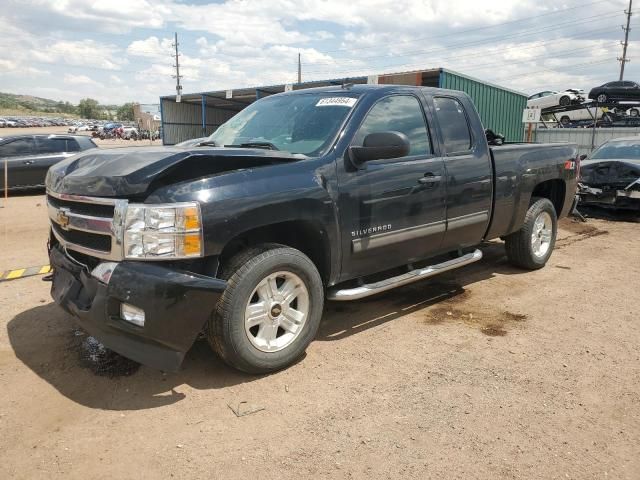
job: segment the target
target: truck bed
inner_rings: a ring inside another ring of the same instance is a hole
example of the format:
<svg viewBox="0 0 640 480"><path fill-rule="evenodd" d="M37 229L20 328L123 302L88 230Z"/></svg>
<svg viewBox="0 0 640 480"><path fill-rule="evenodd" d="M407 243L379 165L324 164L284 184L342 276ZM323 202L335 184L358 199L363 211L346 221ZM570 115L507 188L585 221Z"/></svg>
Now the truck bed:
<svg viewBox="0 0 640 480"><path fill-rule="evenodd" d="M541 176L550 180L567 177L564 167L567 160L576 160L577 148L575 144L567 143L540 144L532 143L510 143L500 146L491 146L490 151L492 160L494 181L494 206L488 231L486 236L487 240L510 234L519 229L524 219L535 184L540 182ZM565 192L566 196L575 193ZM557 216L562 216L560 211Z"/></svg>

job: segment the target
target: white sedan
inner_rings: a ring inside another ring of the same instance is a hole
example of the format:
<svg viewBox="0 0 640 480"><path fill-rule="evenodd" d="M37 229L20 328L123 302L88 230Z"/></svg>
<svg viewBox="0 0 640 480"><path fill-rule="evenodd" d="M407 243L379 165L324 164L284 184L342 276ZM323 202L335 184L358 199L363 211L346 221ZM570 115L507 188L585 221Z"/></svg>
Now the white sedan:
<svg viewBox="0 0 640 480"><path fill-rule="evenodd" d="M543 109L561 106L567 106L584 101L584 96L580 94L580 90L575 89L567 90L562 92L552 91L545 91L537 93L528 97L527 103L527 107L535 107Z"/></svg>

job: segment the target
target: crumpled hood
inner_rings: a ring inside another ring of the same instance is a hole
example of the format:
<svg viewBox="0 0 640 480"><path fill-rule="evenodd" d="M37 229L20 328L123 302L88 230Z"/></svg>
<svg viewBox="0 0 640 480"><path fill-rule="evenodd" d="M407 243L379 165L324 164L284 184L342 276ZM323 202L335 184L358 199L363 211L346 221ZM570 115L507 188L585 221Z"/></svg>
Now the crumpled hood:
<svg viewBox="0 0 640 480"><path fill-rule="evenodd" d="M176 181L184 181L243 169L301 160L304 156L291 154L287 152L258 149L251 149L203 147L186 148L170 147L129 147L131 148L91 149L56 164L49 169L46 180L46 188L52 192L81 195L112 197L124 197L139 196L147 193L151 184L160 180L169 181L175 176Z"/></svg>
<svg viewBox="0 0 640 480"><path fill-rule="evenodd" d="M581 183L593 186L609 186L619 188L624 188L640 178L640 160L626 159L604 159L602 160L594 159L581 162L580 179Z"/></svg>

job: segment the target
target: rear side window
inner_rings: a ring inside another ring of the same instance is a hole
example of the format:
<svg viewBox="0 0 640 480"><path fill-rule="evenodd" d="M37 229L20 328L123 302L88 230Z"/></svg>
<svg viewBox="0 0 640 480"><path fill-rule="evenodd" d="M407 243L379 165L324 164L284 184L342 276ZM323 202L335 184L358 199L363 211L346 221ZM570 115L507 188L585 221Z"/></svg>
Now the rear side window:
<svg viewBox="0 0 640 480"><path fill-rule="evenodd" d="M366 136L371 133L394 131L403 133L408 137L410 144L410 150L409 155L418 155L431 153L431 146L422 109L417 98L409 95L393 95L378 101L370 110L355 136L352 144L356 146L362 146Z"/></svg>
<svg viewBox="0 0 640 480"><path fill-rule="evenodd" d="M27 155L35 153L35 143L33 138L20 138L0 146L0 156L8 156Z"/></svg>
<svg viewBox="0 0 640 480"><path fill-rule="evenodd" d="M466 114L462 105L458 100L448 97L435 97L434 102L436 110L436 114L442 133L447 154L452 154L466 152L472 148L472 138L468 123Z"/></svg>
<svg viewBox="0 0 640 480"><path fill-rule="evenodd" d="M62 138L38 138L39 152L44 154L53 153L62 153L67 151L66 139Z"/></svg>
<svg viewBox="0 0 640 480"><path fill-rule="evenodd" d="M80 151L80 147L78 143L75 139L68 139L66 140L67 144L67 152L75 152Z"/></svg>

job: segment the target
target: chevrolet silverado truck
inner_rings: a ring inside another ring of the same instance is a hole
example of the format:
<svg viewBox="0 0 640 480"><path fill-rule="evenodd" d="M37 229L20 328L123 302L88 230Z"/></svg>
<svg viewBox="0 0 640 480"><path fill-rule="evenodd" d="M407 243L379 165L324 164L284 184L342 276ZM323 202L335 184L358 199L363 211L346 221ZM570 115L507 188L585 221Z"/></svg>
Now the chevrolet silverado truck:
<svg viewBox="0 0 640 480"><path fill-rule="evenodd" d="M76 319L81 327L109 348L138 362L167 371L175 371L200 333L204 333L216 353L229 365L248 373L263 373L285 368L300 358L318 331L325 301L357 300L478 261L483 256L477 246L490 239L503 238L508 259L519 268L543 268L555 246L557 219L569 213L575 193L579 163L575 144L507 144L489 147L480 118L470 98L462 92L424 87L345 85L275 94L251 104L194 147L151 147L85 151L50 168L46 183L51 232L49 243L53 299Z"/></svg>

